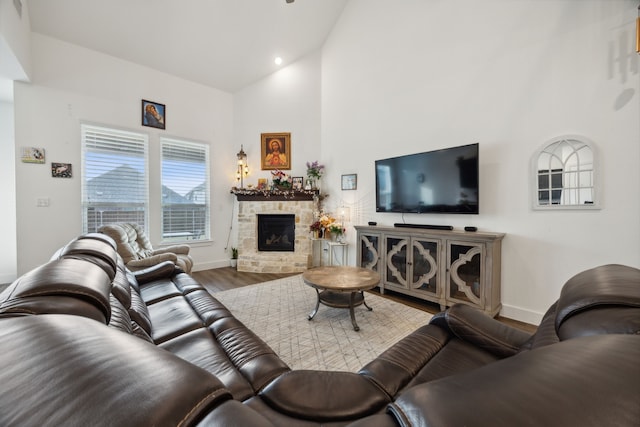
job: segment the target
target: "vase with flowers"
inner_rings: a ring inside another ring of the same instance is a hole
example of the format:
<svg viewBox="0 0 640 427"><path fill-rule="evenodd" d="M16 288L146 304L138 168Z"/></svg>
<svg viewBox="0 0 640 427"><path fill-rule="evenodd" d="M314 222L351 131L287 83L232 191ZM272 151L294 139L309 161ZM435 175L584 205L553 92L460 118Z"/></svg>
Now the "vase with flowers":
<svg viewBox="0 0 640 427"><path fill-rule="evenodd" d="M328 229L331 234L331 239L335 241L342 241L343 236L346 231L342 224L337 222L334 222L329 225Z"/></svg>
<svg viewBox="0 0 640 427"><path fill-rule="evenodd" d="M310 231L313 235L314 238L322 238L323 236L323 229L321 224L319 220L314 221L310 226Z"/></svg>
<svg viewBox="0 0 640 427"><path fill-rule="evenodd" d="M320 165L318 161L315 161L306 163L307 169L307 178L310 183L312 189L319 190L320 180L324 172L324 165Z"/></svg>
<svg viewBox="0 0 640 427"><path fill-rule="evenodd" d="M274 187L280 190L284 190L284 191L292 189L292 177L280 170L275 170L271 172L272 175L272 179Z"/></svg>
<svg viewBox="0 0 640 427"><path fill-rule="evenodd" d="M321 212L319 216L318 221L320 224L320 226L323 231L324 236L328 238L330 234L329 226L333 223L335 222L335 218L328 214Z"/></svg>

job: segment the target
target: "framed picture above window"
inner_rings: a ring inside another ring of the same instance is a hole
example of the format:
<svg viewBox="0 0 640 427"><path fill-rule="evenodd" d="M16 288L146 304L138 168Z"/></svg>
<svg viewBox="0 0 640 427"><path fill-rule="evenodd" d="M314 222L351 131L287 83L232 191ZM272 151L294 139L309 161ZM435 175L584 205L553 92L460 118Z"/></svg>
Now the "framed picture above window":
<svg viewBox="0 0 640 427"><path fill-rule="evenodd" d="M165 129L166 117L166 108L164 104L162 104L142 99L142 104L141 110L142 116L142 125L161 129Z"/></svg>
<svg viewBox="0 0 640 427"><path fill-rule="evenodd" d="M346 174L341 176L341 189L344 190L356 190L357 188L357 174Z"/></svg>
<svg viewBox="0 0 640 427"><path fill-rule="evenodd" d="M261 133L261 170L287 170L291 169L291 133Z"/></svg>

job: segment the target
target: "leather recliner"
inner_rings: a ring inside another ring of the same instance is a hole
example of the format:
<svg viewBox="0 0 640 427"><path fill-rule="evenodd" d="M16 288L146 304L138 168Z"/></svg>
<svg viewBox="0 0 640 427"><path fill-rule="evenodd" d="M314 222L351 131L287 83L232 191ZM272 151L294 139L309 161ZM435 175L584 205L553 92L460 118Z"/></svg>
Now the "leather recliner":
<svg viewBox="0 0 640 427"><path fill-rule="evenodd" d="M608 425L636 427L640 418L640 269L619 265L605 265L582 272L569 280L533 335L515 330L471 307L456 304L386 350L357 373L292 370L262 341L201 285L168 261L134 273L127 271L112 239L103 233L77 237L55 253L51 261L21 276L0 295L0 366L0 382L6 392L0 394L0 425L40 426L45 425L225 426L380 427L449 426L510 427L515 425L597 427Z"/></svg>
<svg viewBox="0 0 640 427"><path fill-rule="evenodd" d="M123 259L126 266L130 271L135 271L147 268L166 261L171 261L185 272L189 274L193 265L193 261L189 254L190 248L188 245L174 245L157 249L153 248L142 227L135 223L116 223L103 226L98 231L114 239L117 245L117 251Z"/></svg>

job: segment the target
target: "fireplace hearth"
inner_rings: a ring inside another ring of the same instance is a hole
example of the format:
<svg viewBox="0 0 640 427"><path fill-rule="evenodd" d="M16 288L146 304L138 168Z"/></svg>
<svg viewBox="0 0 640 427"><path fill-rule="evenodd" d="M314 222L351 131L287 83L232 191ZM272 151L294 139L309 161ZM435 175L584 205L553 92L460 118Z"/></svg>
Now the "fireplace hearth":
<svg viewBox="0 0 640 427"><path fill-rule="evenodd" d="M291 214L258 214L258 251L283 252L295 252L295 215Z"/></svg>

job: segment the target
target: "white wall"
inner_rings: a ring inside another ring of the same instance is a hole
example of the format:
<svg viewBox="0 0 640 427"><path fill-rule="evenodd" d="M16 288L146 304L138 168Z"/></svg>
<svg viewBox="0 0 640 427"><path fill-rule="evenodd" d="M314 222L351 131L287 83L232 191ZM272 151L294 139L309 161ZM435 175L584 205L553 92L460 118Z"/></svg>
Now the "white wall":
<svg viewBox="0 0 640 427"><path fill-rule="evenodd" d="M0 0L0 59L0 77L4 77L12 80L27 80L31 72L30 39L30 25L28 9L28 5L23 1L22 16L18 15L16 8L14 7L13 0Z"/></svg>
<svg viewBox="0 0 640 427"><path fill-rule="evenodd" d="M15 157L14 142L14 119L13 104L6 102L0 102L0 198L2 206L0 210L0 236L3 236L3 241L0 259L0 284L12 282L16 277L16 231L15 227L16 219L15 180L15 172L14 161Z"/></svg>
<svg viewBox="0 0 640 427"><path fill-rule="evenodd" d="M0 253L0 283L6 283L14 280L17 274L16 263L17 254L16 249L16 207L14 129L13 92L13 80L27 80L31 69L30 46L30 24L28 16L28 7L24 5L22 19L18 14L11 0L0 0L0 197L2 208L0 212L0 233L3 237L3 243Z"/></svg>
<svg viewBox="0 0 640 427"><path fill-rule="evenodd" d="M327 182L333 189L329 201L343 200L353 207L354 223L364 224L370 219L386 225L404 221L398 214L375 214L374 160L387 157L476 142L480 142L480 214L476 216L434 215L404 215L405 222L433 224L474 225L485 231L506 232L503 248L502 287L503 315L534 323L558 296L560 288L569 277L586 268L611 262L640 266L640 142L639 59L633 46L637 2L625 0L556 1L518 0L486 0L480 5L474 0L442 1L405 0L399 3L380 0L350 0L322 51L322 159L328 166ZM532 155L545 141L562 134L582 134L596 143L600 151L604 194L602 211L534 212L530 206L529 162ZM358 190L338 192L340 174L358 173ZM355 243L353 229L348 236ZM356 256L352 244L351 261Z"/></svg>
<svg viewBox="0 0 640 427"><path fill-rule="evenodd" d="M239 152L240 144L244 144L244 149L247 154L251 170L250 183L256 184L258 178L271 178L270 171L260 171L260 134L268 132L291 132L291 174L297 176L306 176L306 162L315 160L320 154L320 86L321 57L319 52L315 52L234 94L234 139Z"/></svg>
<svg viewBox="0 0 640 427"><path fill-rule="evenodd" d="M25 146L45 147L46 165L16 163L17 199L18 273L21 274L46 261L57 248L82 232L81 211L81 176L80 121L86 121L146 132L150 135L150 182L157 184L150 189L150 204L160 205L159 163L159 135L167 135L187 138L210 143L212 194L212 243L191 245L196 268L209 268L228 264L228 254L223 253L230 210L228 191L232 184L227 172L236 152L232 142L232 98L231 94L193 83L134 64L34 33L32 38L34 76L31 84L16 83L15 105L16 127L16 149ZM141 126L141 98L167 104L166 131ZM73 179L51 178L50 162L73 163ZM151 241L155 246L160 239L160 209L152 210L150 218ZM50 198L50 208L35 207L38 196Z"/></svg>
<svg viewBox="0 0 640 427"><path fill-rule="evenodd" d="M250 175L244 182L256 185L258 178L271 179L270 171L262 171L260 167L261 145L261 133L276 132L291 132L291 170L285 171L293 176L306 177L306 162L320 159L320 82L321 60L320 52L315 52L234 94L234 139L236 154L242 144L247 154L250 168ZM231 235L233 246L237 241L237 228L234 224ZM235 197L230 195L230 201L234 201Z"/></svg>

